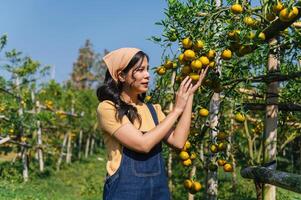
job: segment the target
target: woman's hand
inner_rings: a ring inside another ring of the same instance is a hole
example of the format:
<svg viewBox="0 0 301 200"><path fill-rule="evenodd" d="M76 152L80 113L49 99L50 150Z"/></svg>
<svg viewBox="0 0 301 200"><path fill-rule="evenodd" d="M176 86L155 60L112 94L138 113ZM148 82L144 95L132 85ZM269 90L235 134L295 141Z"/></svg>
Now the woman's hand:
<svg viewBox="0 0 301 200"><path fill-rule="evenodd" d="M179 88L177 92L176 93L176 98L174 108L175 111L181 113L183 112L186 105L188 99L191 93L191 89L193 88L192 80L188 75L181 83Z"/></svg>
<svg viewBox="0 0 301 200"><path fill-rule="evenodd" d="M206 75L207 71L209 67L208 66L204 69L202 69L199 75L200 76L198 82L195 84L193 86L190 90L190 92L189 90L190 95L195 93L200 86L201 86L202 82Z"/></svg>

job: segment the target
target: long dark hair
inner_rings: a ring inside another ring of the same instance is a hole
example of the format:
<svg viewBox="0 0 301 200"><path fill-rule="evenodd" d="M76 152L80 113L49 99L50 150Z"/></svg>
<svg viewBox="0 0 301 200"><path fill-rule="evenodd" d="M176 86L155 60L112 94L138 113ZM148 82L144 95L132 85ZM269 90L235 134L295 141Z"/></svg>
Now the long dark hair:
<svg viewBox="0 0 301 200"><path fill-rule="evenodd" d="M117 84L116 83L112 78L112 77L107 69L105 76L105 79L103 85L102 85L98 88L96 93L99 101L101 102L105 100L108 100L113 102L115 107L117 111L115 117L120 123L122 119L125 114L133 124L135 119L138 119L139 123L139 129L141 125L141 118L137 111L136 107L132 106L133 105L128 104L121 99L121 95L123 83L122 84L119 80ZM137 67L133 70L132 75L132 77L135 81L134 74L141 65L143 61L143 58L146 58L148 62L149 60L149 56L142 51L138 51L133 57L129 63L126 67L122 72L123 74L127 74L131 68L132 69L137 63ZM143 93L138 95L138 100L142 101L143 102L146 95L146 93Z"/></svg>

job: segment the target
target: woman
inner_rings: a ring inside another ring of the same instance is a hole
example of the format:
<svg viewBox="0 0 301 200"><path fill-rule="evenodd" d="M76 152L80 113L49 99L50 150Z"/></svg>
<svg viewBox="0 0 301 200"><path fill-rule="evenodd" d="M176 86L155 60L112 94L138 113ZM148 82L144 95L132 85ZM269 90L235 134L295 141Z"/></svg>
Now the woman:
<svg viewBox="0 0 301 200"><path fill-rule="evenodd" d="M164 165L164 161L161 154L161 140L170 146L178 149L182 149L188 137L191 121L192 105L194 93L200 85L206 73L207 69L202 72L200 76L200 80L194 85L188 76L183 80L176 94L176 98L173 110L166 117L163 113L159 104L152 105L143 103L143 100L148 89L149 78L148 65L149 57L139 49L135 48L122 48L111 52L103 58L108 68L103 85L97 89L97 95L100 102L97 110L100 128L102 131L107 152L108 158L106 167L107 174L104 186L103 200L169 200L170 196L167 184L167 178ZM179 117L181 117L175 128L173 126Z"/></svg>

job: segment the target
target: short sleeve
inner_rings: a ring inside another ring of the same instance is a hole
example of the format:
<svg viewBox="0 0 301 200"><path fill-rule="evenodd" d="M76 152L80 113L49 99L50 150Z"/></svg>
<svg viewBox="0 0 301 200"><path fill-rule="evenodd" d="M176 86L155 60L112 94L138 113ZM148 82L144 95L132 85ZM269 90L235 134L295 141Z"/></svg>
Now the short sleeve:
<svg viewBox="0 0 301 200"><path fill-rule="evenodd" d="M162 112L161 105L159 104L155 104L152 106L154 106L158 117L158 121L161 122L166 118L166 116L163 111Z"/></svg>
<svg viewBox="0 0 301 200"><path fill-rule="evenodd" d="M97 110L98 119L99 123L99 127L103 130L111 135L112 135L123 125L129 123L131 123L127 116L123 116L121 122L117 121L115 117L116 109L113 103L113 102L107 100L100 103L99 104Z"/></svg>

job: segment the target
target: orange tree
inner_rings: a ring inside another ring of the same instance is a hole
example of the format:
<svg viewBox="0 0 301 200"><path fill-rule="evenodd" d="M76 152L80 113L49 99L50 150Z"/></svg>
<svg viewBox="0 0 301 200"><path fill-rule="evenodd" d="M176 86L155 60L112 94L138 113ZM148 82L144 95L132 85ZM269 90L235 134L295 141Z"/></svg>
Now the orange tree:
<svg viewBox="0 0 301 200"><path fill-rule="evenodd" d="M151 39L163 47L162 64L154 69L158 75L155 90L150 94L153 101L159 102L167 109L169 102L173 100L174 92L183 78L188 75L194 80L198 80L198 74L205 66L211 69L199 92L195 95L192 119L191 132L189 138L193 151L198 153L198 159L192 162L188 161L189 153L186 149L179 153L179 160L189 167L193 162L197 167L209 170L216 171L217 166L223 166L225 172L230 172L234 170L233 164L246 165L254 165L266 162L264 155L266 146L262 146L264 139L264 129L263 122L266 114L253 107L264 106L267 99L271 97L269 90L269 84L277 81L281 82L278 88L277 101L285 103L298 103L300 95L300 84L297 80L300 76L300 48L301 40L298 22L294 23L300 16L300 4L294 4L294 1L261 1L259 5L252 7L252 2L244 1L228 1L224 5L219 2L190 0L185 2L174 0L169 0L165 12L166 18L156 24L163 26L163 36L153 36ZM277 149L281 155L284 151L293 151L286 147L287 143L299 144L300 132L296 124L300 118L300 107L285 105L279 110L278 123L282 125L278 131ZM219 93L218 126L212 127L206 125L213 119L208 117L209 104L215 93ZM279 67L271 73L268 68L271 55L275 55ZM278 163L288 162L286 156L280 155ZM184 181L182 176L176 183L180 180L184 182L184 187L191 188L189 181ZM163 94L167 94L167 98L160 98ZM290 162L293 169L298 168ZM212 135L205 134L209 130ZM190 169L185 168L187 174ZM300 163L300 159L294 159ZM289 170L287 167L282 170ZM195 175L194 179L199 179ZM294 126L290 126L293 122Z"/></svg>
<svg viewBox="0 0 301 200"><path fill-rule="evenodd" d="M9 162L1 163L0 177L15 180L23 179L25 181L29 180L31 174L44 173L56 167L58 170L63 162L68 164L84 155L86 157L95 151L95 146L101 142L96 129L96 117L95 108L98 102L92 89L88 89L79 91L72 87L70 83L63 85L57 83L53 80L46 83L41 81L48 74L49 66L42 67L39 62L29 57L24 57L21 52L14 50L5 53L5 62L0 65L10 76L9 80L1 76L0 87L0 153L2 158L8 158L15 157ZM5 42L5 38L1 41Z"/></svg>

